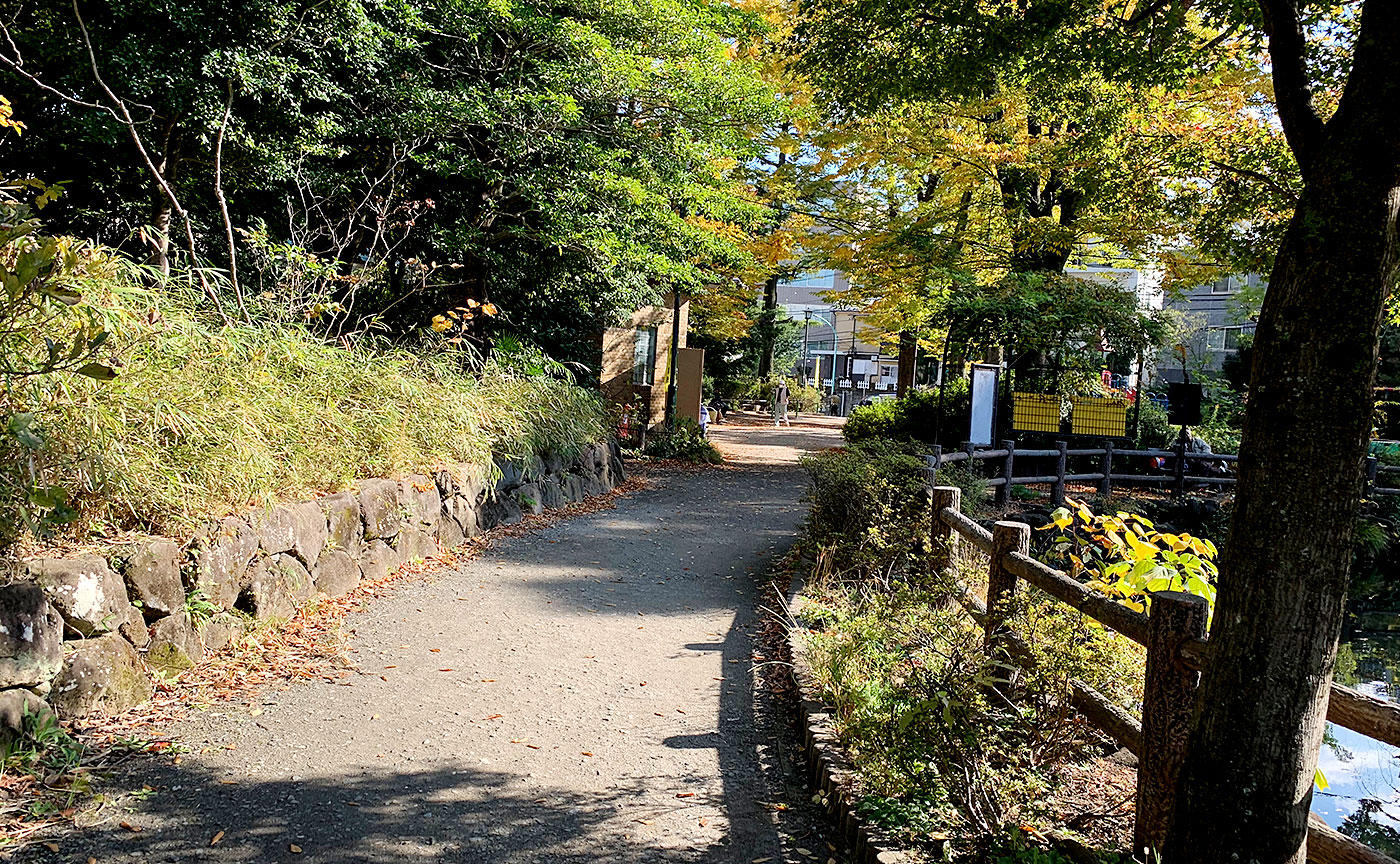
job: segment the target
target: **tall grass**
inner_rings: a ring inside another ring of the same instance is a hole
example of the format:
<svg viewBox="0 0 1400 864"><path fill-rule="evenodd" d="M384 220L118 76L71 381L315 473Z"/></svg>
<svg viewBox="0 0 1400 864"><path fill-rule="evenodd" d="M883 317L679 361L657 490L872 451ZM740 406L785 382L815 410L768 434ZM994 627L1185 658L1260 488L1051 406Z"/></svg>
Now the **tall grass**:
<svg viewBox="0 0 1400 864"><path fill-rule="evenodd" d="M65 487L87 527L134 527L177 534L205 518L269 501L295 499L346 487L358 478L419 472L447 464L488 461L493 453L521 458L546 447L568 452L603 436L603 412L595 394L557 379L518 376L493 366L470 374L454 356L440 351L414 351L366 342L330 346L296 324L273 322L227 327L204 316L180 296L142 290L128 285L110 285L87 299L104 309L122 363L120 376L105 383L70 375L28 380L0 397L0 416L24 411L35 415L47 441L34 460L38 483Z"/></svg>

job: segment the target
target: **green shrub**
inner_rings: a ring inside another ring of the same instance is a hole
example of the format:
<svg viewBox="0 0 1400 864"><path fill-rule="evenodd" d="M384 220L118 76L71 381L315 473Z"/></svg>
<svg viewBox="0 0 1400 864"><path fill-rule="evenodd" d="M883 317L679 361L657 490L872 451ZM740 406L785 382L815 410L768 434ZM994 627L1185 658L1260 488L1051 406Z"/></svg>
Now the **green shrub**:
<svg viewBox="0 0 1400 864"><path fill-rule="evenodd" d="M1106 630L1086 624L1081 616L1036 591L1024 591L1011 613L1010 624L1031 645L1035 663L1009 682L983 651L983 632L941 588L899 583L889 586L826 580L809 587L819 613L813 622L804 610L802 624L821 624L804 634L808 662L825 701L832 706L837 733L855 765L862 810L886 828L915 843L933 834L950 837L963 851L995 844L1022 821L1055 817L1044 805L1057 781L1057 766L1095 754L1098 745L1069 708L1069 681L1078 677L1127 707L1141 702L1142 649ZM976 578L980 563L964 561L964 579ZM991 684L997 683L1000 694L990 695Z"/></svg>
<svg viewBox="0 0 1400 864"><path fill-rule="evenodd" d="M126 528L180 534L202 519L270 501L296 499L344 488L359 478L421 472L456 463L488 463L493 453L520 458L547 448L567 454L605 435L601 402L596 394L552 376L522 374L493 364L469 373L462 356L441 342L413 350L365 340L329 345L295 323L265 322L225 326L172 284L164 292L142 289L133 268L98 250L83 280L84 300L109 336L103 347L120 373L108 381L63 372L6 379L0 397L0 545L17 540L28 529L48 527L32 514L37 506L70 514L65 520L93 529ZM31 330L32 340L41 345L46 334Z"/></svg>
<svg viewBox="0 0 1400 864"><path fill-rule="evenodd" d="M970 419L970 397L967 380L960 378L948 381L940 419L938 388L911 392L904 397L854 409L844 427L843 434L850 443L881 439L903 442L919 442L930 448L936 440L946 448L959 446L967 438Z"/></svg>
<svg viewBox="0 0 1400 864"><path fill-rule="evenodd" d="M1139 431L1136 444L1140 449L1159 449L1169 447L1175 440L1177 434L1174 427L1169 424L1167 412L1149 399L1142 398L1140 406Z"/></svg>
<svg viewBox="0 0 1400 864"><path fill-rule="evenodd" d="M731 404L758 403L766 407L772 404L773 393L777 385L777 379L759 379L755 377L742 377L723 382L715 382L714 387L715 395L729 400ZM824 398L823 392L817 387L800 385L789 379L789 411L808 413L816 413L820 411Z"/></svg>
<svg viewBox="0 0 1400 864"><path fill-rule="evenodd" d="M927 537L929 512L924 487L924 460L891 441L870 441L805 457L802 461L812 480L806 496L810 506L808 534L822 546L832 551L834 567L860 577L905 570L917 557Z"/></svg>
<svg viewBox="0 0 1400 864"><path fill-rule="evenodd" d="M665 431L653 434L648 437L644 452L646 456L659 459L670 459L707 464L718 464L724 461L722 456L712 443L706 439L699 425L688 418L678 418L674 431Z"/></svg>

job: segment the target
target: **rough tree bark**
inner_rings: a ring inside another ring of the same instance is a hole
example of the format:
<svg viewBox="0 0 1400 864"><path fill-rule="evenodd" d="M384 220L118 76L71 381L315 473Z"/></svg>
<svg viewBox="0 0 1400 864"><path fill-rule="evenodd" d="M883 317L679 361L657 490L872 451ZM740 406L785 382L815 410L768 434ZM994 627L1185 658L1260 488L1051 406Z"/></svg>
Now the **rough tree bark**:
<svg viewBox="0 0 1400 864"><path fill-rule="evenodd" d="M1397 275L1397 215L1400 205L1400 7L1394 0L1367 0L1348 81L1335 116L1324 123L1311 106L1301 26L1294 0L1263 0L1276 96L1286 135L1302 171L1305 187L1273 268L1255 339L1250 398L1243 432L1236 510L1221 559L1221 576L1211 640L1215 647L1203 682L1175 817L1161 859L1169 864L1303 863L1305 841L1313 778L1340 628L1373 401L1372 391L1383 305Z"/></svg>

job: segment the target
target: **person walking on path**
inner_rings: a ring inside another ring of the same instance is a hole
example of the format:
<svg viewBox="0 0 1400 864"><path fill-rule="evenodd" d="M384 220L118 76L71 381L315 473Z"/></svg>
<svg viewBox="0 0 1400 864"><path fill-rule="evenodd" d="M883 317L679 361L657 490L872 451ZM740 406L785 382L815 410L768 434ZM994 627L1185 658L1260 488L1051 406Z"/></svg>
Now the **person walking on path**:
<svg viewBox="0 0 1400 864"><path fill-rule="evenodd" d="M786 379L781 379L774 391L773 402L773 410L776 427L786 424L791 427L791 422L788 416L789 391Z"/></svg>

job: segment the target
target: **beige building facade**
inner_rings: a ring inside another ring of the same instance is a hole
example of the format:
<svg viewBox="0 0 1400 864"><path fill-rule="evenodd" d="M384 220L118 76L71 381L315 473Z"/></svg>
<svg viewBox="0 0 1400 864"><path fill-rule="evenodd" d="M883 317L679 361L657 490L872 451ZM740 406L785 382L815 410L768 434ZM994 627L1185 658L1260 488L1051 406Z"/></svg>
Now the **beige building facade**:
<svg viewBox="0 0 1400 864"><path fill-rule="evenodd" d="M677 416L699 420L703 350L686 348L689 312L689 301L679 302L679 327L675 328L676 305L673 297L666 297L662 305L639 307L624 323L605 329L602 335L600 384L603 395L610 407L623 418L627 429L619 429L620 434L629 438L638 428L653 431L665 424L668 385L671 380L671 368L673 332L679 333L676 355Z"/></svg>

